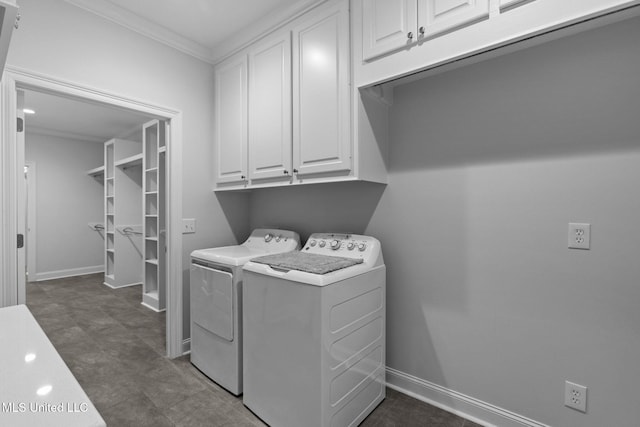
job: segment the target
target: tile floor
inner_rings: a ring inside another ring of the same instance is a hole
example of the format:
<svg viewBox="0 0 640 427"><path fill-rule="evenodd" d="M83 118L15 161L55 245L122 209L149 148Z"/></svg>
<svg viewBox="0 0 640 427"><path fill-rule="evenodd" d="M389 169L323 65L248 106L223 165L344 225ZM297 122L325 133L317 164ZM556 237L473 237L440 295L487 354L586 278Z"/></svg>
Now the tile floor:
<svg viewBox="0 0 640 427"><path fill-rule="evenodd" d="M115 290L102 285L102 275L97 274L27 284L27 305L47 335L110 427L143 426L265 426L262 422L242 405L242 401L219 387L190 364L188 355L172 360L165 358L165 315L156 313L140 305L141 287L137 286ZM477 427L479 425L387 388L387 398L361 425L373 427L399 426L443 427Z"/></svg>

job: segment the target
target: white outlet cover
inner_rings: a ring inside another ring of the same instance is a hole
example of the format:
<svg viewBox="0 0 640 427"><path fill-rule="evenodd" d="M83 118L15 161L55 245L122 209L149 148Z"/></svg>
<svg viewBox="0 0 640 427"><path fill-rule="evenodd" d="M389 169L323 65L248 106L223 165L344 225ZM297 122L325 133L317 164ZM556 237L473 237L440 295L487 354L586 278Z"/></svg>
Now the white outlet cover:
<svg viewBox="0 0 640 427"><path fill-rule="evenodd" d="M587 397L587 387L567 381L565 381L565 406L575 409L582 412L586 413Z"/></svg>
<svg viewBox="0 0 640 427"><path fill-rule="evenodd" d="M568 248L573 249L581 249L590 250L590 223L569 223L568 232Z"/></svg>

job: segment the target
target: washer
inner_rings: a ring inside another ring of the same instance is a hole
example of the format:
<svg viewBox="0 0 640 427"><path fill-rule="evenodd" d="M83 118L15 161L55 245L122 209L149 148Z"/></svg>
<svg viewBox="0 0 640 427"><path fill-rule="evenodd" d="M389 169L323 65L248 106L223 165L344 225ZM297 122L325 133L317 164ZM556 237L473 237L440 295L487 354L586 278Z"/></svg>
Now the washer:
<svg viewBox="0 0 640 427"><path fill-rule="evenodd" d="M274 229L255 229L244 243L240 245L197 250L191 253L190 283L191 322L191 363L217 383L235 395L242 394L242 285L243 279L242 266L252 258L268 254L280 253L298 250L300 246L300 239L296 232Z"/></svg>
<svg viewBox="0 0 640 427"><path fill-rule="evenodd" d="M310 236L304 248L299 252L255 258L244 266L243 316L244 328L244 404L270 426L299 427L350 426L359 424L385 397L385 318L386 272L379 241L371 236L317 233Z"/></svg>

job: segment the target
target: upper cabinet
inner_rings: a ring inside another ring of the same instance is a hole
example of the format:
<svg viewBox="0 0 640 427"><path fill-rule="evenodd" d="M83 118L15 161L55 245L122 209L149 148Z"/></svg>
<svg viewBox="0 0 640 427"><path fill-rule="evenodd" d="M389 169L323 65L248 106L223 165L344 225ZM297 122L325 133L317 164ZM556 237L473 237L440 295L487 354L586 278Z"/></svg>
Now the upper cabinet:
<svg viewBox="0 0 640 427"><path fill-rule="evenodd" d="M464 26L485 18L489 16L489 0L363 0L362 8L363 18L363 55L366 60L397 50Z"/></svg>
<svg viewBox="0 0 640 427"><path fill-rule="evenodd" d="M247 181L247 115L247 62L246 55L240 55L222 63L215 69L215 121L214 119L216 145L215 158L216 181L220 183L241 183Z"/></svg>
<svg viewBox="0 0 640 427"><path fill-rule="evenodd" d="M10 43L14 28L18 28L18 22L20 18L18 14L18 6L15 5L15 1L0 0L0 77L2 76L7 56Z"/></svg>
<svg viewBox="0 0 640 427"><path fill-rule="evenodd" d="M294 173L299 176L313 174L349 171L351 167L351 135L349 29L348 10L345 2L339 7L312 14L293 28L293 61L294 65L293 88L293 159Z"/></svg>
<svg viewBox="0 0 640 427"><path fill-rule="evenodd" d="M365 59L369 59L400 48L413 43L417 30L418 15L417 0L367 0L363 2L362 9L364 26L363 31L363 50Z"/></svg>
<svg viewBox="0 0 640 427"><path fill-rule="evenodd" d="M489 53L493 56L522 47L529 46L600 25L597 18L606 17L607 22L637 15L640 5L637 0L592 0L570 1L542 0L351 0L353 51L353 82L356 87L368 87L392 81L397 85L399 79L409 76L411 81L421 77L417 73L437 72L480 60L479 54Z"/></svg>
<svg viewBox="0 0 640 427"><path fill-rule="evenodd" d="M439 35L473 23L489 16L489 0L418 0L418 12L417 35L418 39L423 38L427 38Z"/></svg>
<svg viewBox="0 0 640 427"><path fill-rule="evenodd" d="M272 33L227 59L216 67L215 191L232 190L333 181L356 180L386 182L386 105L373 97L363 96L351 86L349 0L326 2L290 22L287 26ZM369 117L378 122L370 124Z"/></svg>
<svg viewBox="0 0 640 427"><path fill-rule="evenodd" d="M285 31L269 38L252 47L248 52L249 72L249 125L248 129L249 149L249 177L251 181L265 179L287 180L291 171L291 144L292 140L291 125L291 81L291 36L289 31Z"/></svg>

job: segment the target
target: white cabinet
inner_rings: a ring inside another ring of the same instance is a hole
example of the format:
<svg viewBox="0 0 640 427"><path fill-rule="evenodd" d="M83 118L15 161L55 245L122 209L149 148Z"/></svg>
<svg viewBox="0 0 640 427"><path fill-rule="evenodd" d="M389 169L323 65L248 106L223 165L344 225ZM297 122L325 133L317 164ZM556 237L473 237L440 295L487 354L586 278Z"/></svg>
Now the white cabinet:
<svg viewBox="0 0 640 427"><path fill-rule="evenodd" d="M221 183L230 182L244 182L247 178L247 62L246 55L239 55L233 57L216 67L215 74L215 141L216 181Z"/></svg>
<svg viewBox="0 0 640 427"><path fill-rule="evenodd" d="M504 9L512 7L530 0L499 0L499 5L500 9Z"/></svg>
<svg viewBox="0 0 640 427"><path fill-rule="evenodd" d="M337 7L312 14L293 28L293 164L295 177L312 174L347 171L351 170L351 143L349 25L347 4L343 2Z"/></svg>
<svg viewBox="0 0 640 427"><path fill-rule="evenodd" d="M380 114L380 106L369 105L351 85L349 0L338 0L318 6L280 29L232 56L216 67L216 149L215 190L220 191L335 181L360 180L386 183L386 115ZM369 116L374 117L377 123L369 123Z"/></svg>
<svg viewBox="0 0 640 427"><path fill-rule="evenodd" d="M367 60L436 36L446 33L489 16L489 0L363 0L362 10L363 18L363 58Z"/></svg>
<svg viewBox="0 0 640 427"><path fill-rule="evenodd" d="M418 24L417 33L419 38L423 37L427 38L451 31L489 16L489 0L418 0Z"/></svg>
<svg viewBox="0 0 640 427"><path fill-rule="evenodd" d="M292 127L291 74L291 32L286 31L252 46L248 54L249 74L249 125L248 129L249 151L249 180L270 179L288 179L291 172Z"/></svg>
<svg viewBox="0 0 640 427"><path fill-rule="evenodd" d="M363 0L363 20L365 24L363 30L363 51L365 59L372 58L397 49L412 43L415 38L418 17L417 0Z"/></svg>

